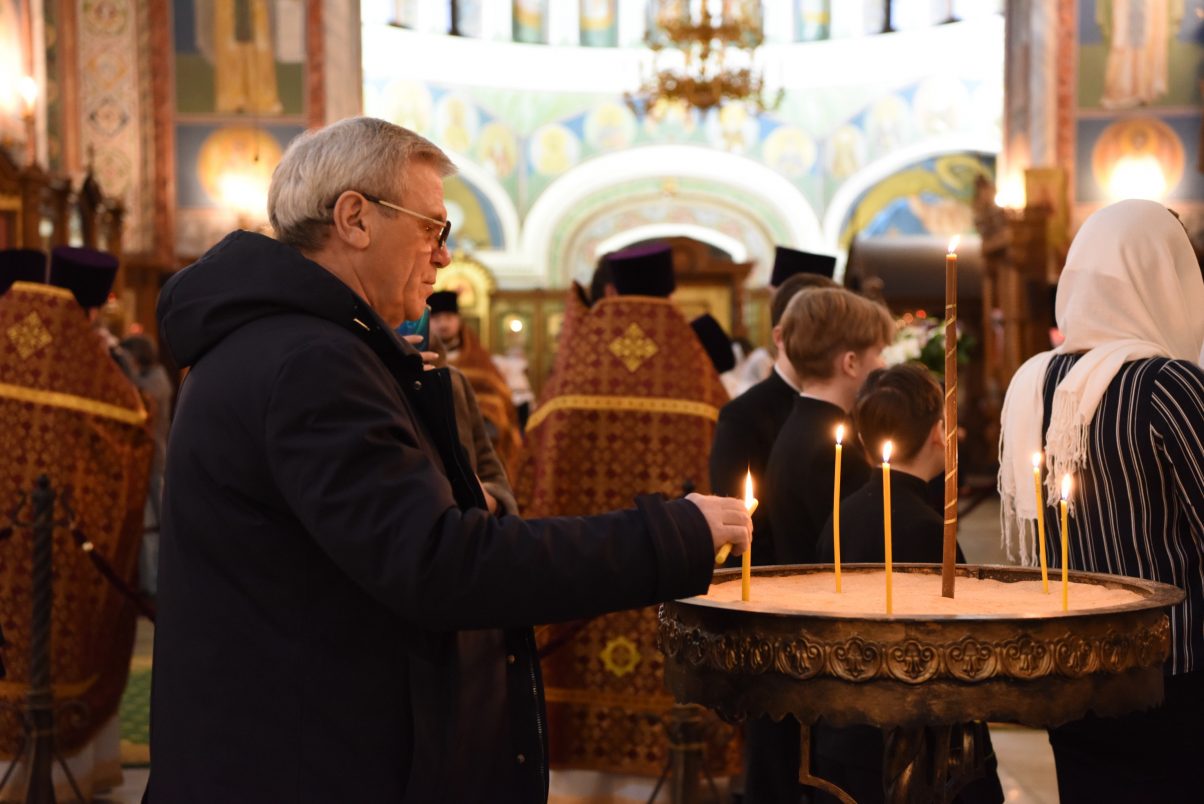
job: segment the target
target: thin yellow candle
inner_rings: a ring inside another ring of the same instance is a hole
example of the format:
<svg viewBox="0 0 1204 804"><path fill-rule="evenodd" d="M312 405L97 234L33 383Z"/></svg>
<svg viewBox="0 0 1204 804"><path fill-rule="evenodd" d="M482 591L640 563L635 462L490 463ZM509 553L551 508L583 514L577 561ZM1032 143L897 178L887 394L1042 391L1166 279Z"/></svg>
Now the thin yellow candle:
<svg viewBox="0 0 1204 804"><path fill-rule="evenodd" d="M1069 474L1065 474L1062 481L1061 492L1061 533L1062 607L1063 611L1068 611L1068 499L1071 487L1071 478Z"/></svg>
<svg viewBox="0 0 1204 804"><path fill-rule="evenodd" d="M1042 457L1041 452L1036 452L1032 457L1036 499L1040 564L1043 588L1043 593L1049 594L1045 533L1043 493L1040 472Z"/></svg>
<svg viewBox="0 0 1204 804"><path fill-rule="evenodd" d="M742 555L742 600L746 602L750 599L751 551L751 544ZM756 509L758 502L753 493L753 486L750 469L746 474L744 502L750 517Z"/></svg>
<svg viewBox="0 0 1204 804"><path fill-rule="evenodd" d="M835 582L835 589L838 594L842 591L841 584L840 529L840 505L841 497L840 493L842 452L842 443L844 431L844 425L839 425L836 430L833 505L833 539Z"/></svg>
<svg viewBox="0 0 1204 804"><path fill-rule="evenodd" d="M889 616L893 613L892 592L892 537L891 514L890 467L889 462L892 450L892 445L890 441L886 441L883 447L883 461L882 465L883 479L884 529L884 544L885 552L884 556L886 601L886 612Z"/></svg>

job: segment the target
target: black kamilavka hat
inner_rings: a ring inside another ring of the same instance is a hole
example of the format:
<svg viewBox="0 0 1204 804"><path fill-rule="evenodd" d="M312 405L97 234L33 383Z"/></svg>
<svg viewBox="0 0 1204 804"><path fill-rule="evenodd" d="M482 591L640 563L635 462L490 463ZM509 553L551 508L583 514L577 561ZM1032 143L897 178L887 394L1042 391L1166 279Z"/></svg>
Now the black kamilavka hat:
<svg viewBox="0 0 1204 804"><path fill-rule="evenodd" d="M732 347L732 341L717 320L708 313L701 316L691 321L690 325L707 353L717 372L721 374L735 367L735 357Z"/></svg>
<svg viewBox="0 0 1204 804"><path fill-rule="evenodd" d="M454 291L445 290L443 291L436 291L429 296L427 302L430 308L431 314L444 313L459 313L458 302L458 294Z"/></svg>
<svg viewBox="0 0 1204 804"><path fill-rule="evenodd" d="M836 256L816 254L781 246L777 246L775 250L775 259L770 281L771 287L778 287L789 277L798 273L810 273L832 278L836 264Z"/></svg>

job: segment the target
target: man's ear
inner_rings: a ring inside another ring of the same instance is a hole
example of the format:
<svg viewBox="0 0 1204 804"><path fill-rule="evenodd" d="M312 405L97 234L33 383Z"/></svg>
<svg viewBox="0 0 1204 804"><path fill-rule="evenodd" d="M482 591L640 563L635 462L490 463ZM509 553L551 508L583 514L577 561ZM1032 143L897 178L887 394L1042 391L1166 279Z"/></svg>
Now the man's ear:
<svg viewBox="0 0 1204 804"><path fill-rule="evenodd" d="M366 249L371 242L370 227L365 215L367 202L357 193L348 191L340 195L333 209L333 225L335 237L353 248Z"/></svg>
<svg viewBox="0 0 1204 804"><path fill-rule="evenodd" d="M856 377L858 374L858 367L859 357L857 353L853 351L847 351L838 356L838 360L837 369L839 374L849 377Z"/></svg>
<svg viewBox="0 0 1204 804"><path fill-rule="evenodd" d="M772 327L772 341L776 352L781 352L784 348L782 329L781 323Z"/></svg>
<svg viewBox="0 0 1204 804"><path fill-rule="evenodd" d="M938 446L943 450L945 439L945 426L943 417L935 422L929 436L928 441Z"/></svg>

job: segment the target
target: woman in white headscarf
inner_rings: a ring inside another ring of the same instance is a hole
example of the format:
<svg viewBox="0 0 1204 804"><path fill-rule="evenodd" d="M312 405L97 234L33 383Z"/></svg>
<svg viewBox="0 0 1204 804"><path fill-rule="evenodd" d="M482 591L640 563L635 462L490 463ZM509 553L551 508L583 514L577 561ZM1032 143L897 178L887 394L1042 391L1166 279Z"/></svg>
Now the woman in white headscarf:
<svg viewBox="0 0 1204 804"><path fill-rule="evenodd" d="M1085 221L1070 248L1057 291L1056 316L1065 340L1057 349L1034 356L1021 367L1010 384L1003 408L999 481L1004 539L1010 554L1035 564L1037 502L1031 478L1033 454L1044 449L1047 469L1045 498L1051 504L1059 498L1060 477L1069 473L1074 479L1069 537L1069 565L1073 569L1142 577L1184 587L1188 598L1172 612L1172 653L1167 665L1166 704L1149 712L1111 719L1088 718L1050 731L1062 801L1198 801L1204 782L1195 753L1204 742L1204 373L1199 364L1204 343L1204 279L1184 226L1167 208L1150 201L1126 200L1100 210ZM1059 526L1052 505L1045 509L1048 556L1058 563Z"/></svg>

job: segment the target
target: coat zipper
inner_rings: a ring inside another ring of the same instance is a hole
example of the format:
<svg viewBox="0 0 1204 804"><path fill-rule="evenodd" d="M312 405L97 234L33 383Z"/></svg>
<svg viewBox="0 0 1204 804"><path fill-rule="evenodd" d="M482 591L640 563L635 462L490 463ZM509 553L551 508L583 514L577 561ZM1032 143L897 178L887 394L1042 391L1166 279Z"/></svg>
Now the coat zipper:
<svg viewBox="0 0 1204 804"><path fill-rule="evenodd" d="M538 769L540 782L543 792L543 800L547 801L549 793L547 785L547 760L544 748L545 743L543 718L540 705L540 696L533 662L538 660L538 654L535 649L533 636L527 633L526 638L528 645L528 665L537 731L538 742L537 747L540 753L540 760Z"/></svg>

